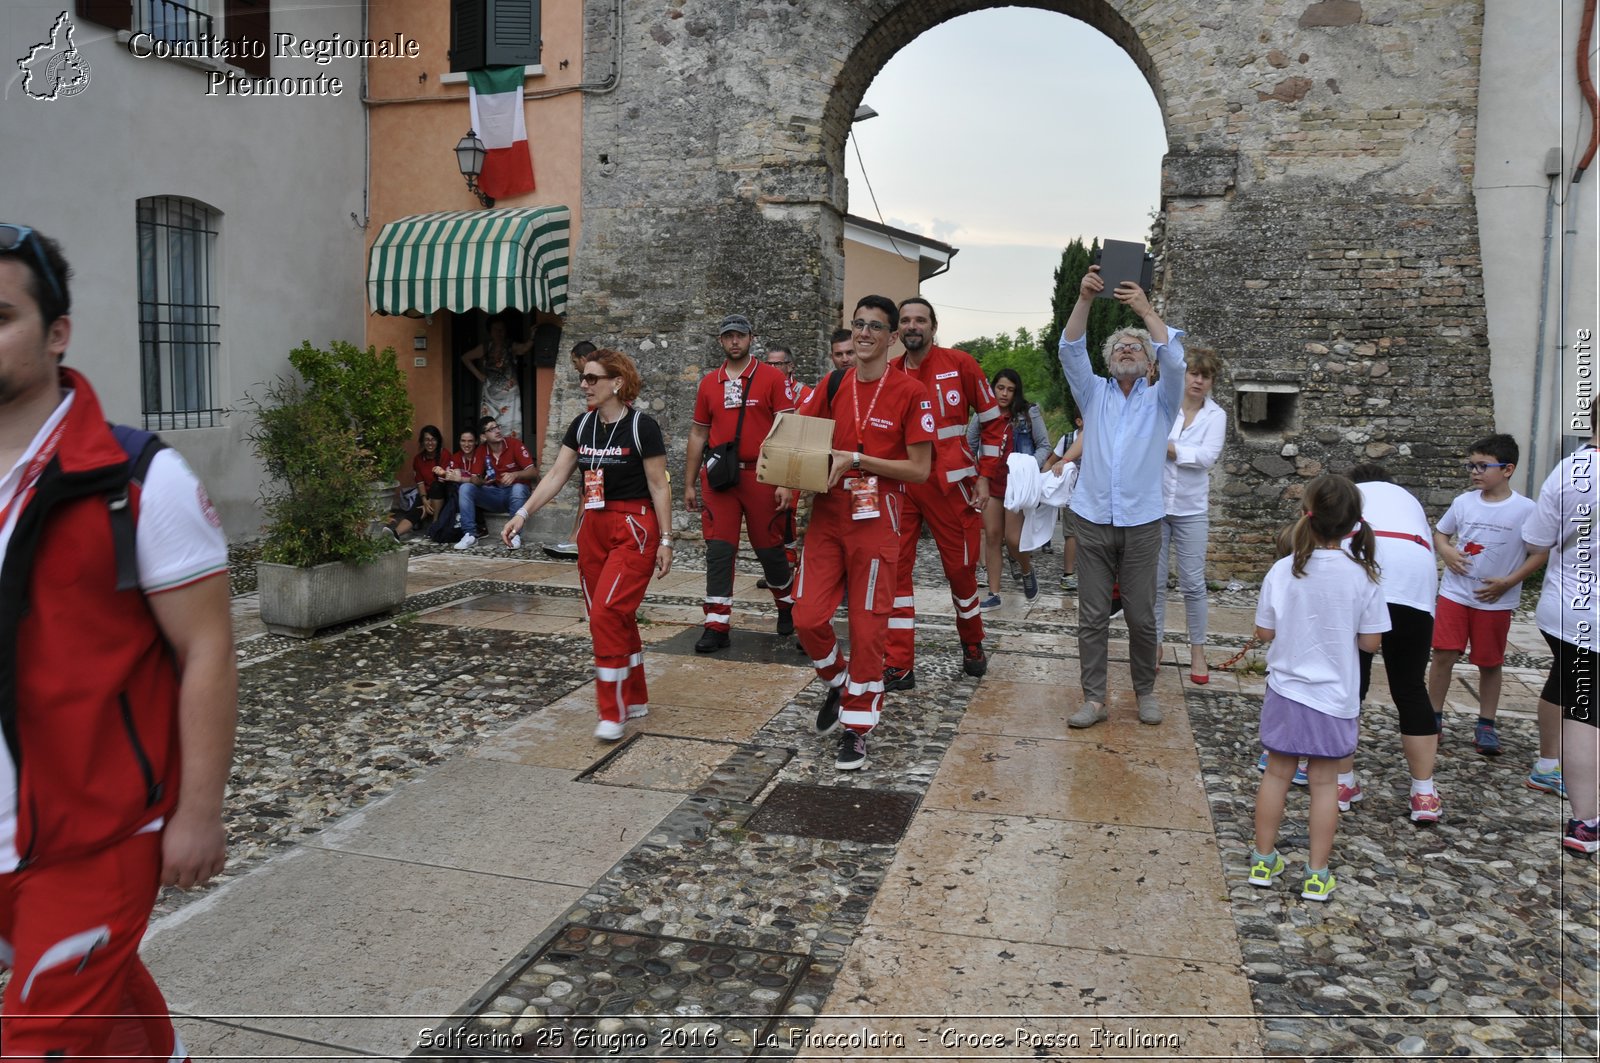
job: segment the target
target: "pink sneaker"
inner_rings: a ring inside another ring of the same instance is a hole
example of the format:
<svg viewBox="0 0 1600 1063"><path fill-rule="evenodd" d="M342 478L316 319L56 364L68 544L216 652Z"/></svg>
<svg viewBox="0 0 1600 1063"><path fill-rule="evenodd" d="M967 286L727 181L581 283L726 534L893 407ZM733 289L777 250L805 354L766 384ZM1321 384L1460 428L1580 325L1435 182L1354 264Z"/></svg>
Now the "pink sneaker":
<svg viewBox="0 0 1600 1063"><path fill-rule="evenodd" d="M1341 812L1348 812L1353 804L1363 800L1364 794L1359 782L1351 786L1339 784L1337 795L1338 807Z"/></svg>
<svg viewBox="0 0 1600 1063"><path fill-rule="evenodd" d="M1438 794L1434 792L1429 794L1412 793L1410 800L1410 817L1413 822L1420 823L1430 823L1437 822L1440 817L1441 803Z"/></svg>

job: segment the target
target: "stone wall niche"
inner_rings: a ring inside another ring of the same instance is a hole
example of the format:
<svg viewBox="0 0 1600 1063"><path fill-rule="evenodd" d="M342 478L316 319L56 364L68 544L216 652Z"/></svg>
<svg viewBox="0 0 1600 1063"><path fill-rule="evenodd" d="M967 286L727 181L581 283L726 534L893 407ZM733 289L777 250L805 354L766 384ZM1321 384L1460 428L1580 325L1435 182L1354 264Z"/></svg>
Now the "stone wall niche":
<svg viewBox="0 0 1600 1063"><path fill-rule="evenodd" d="M1240 435L1245 440L1279 441L1297 428L1297 417L1300 389L1297 384L1281 382L1243 380L1234 382L1234 419Z"/></svg>

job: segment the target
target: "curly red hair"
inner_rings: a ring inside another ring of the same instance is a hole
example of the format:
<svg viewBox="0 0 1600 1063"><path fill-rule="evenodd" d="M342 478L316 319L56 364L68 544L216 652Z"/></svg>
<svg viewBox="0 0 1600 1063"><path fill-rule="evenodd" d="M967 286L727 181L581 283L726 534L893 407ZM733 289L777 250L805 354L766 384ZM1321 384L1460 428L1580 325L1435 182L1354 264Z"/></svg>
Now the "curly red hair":
<svg viewBox="0 0 1600 1063"><path fill-rule="evenodd" d="M606 376L620 380L618 396L623 402L631 404L637 399L642 387L642 379L635 362L631 357L615 349L598 348L587 355L587 362L599 364L604 370Z"/></svg>

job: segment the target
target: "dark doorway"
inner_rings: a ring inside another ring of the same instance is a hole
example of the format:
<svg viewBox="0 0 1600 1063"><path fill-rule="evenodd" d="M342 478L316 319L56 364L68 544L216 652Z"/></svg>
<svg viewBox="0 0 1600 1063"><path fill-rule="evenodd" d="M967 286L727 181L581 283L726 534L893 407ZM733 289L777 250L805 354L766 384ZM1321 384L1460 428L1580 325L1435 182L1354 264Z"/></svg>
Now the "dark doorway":
<svg viewBox="0 0 1600 1063"><path fill-rule="evenodd" d="M508 343L519 349L530 340L529 316L517 311L508 311L492 318L479 309L453 315L451 329L451 412L456 433L470 426L476 431L484 385L465 363L464 355L488 342L490 322L497 320L505 323ZM537 425L533 410L535 353L531 349L515 358L518 406L518 411L511 424L501 424L528 443L536 437Z"/></svg>

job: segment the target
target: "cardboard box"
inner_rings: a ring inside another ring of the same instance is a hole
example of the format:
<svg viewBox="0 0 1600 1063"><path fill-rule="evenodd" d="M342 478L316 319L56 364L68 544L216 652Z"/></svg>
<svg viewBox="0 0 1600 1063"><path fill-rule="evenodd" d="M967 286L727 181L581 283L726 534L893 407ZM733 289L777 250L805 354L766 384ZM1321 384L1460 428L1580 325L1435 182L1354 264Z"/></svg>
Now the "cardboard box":
<svg viewBox="0 0 1600 1063"><path fill-rule="evenodd" d="M834 423L833 419L802 416L788 411L778 413L771 430L762 445L756 471L759 483L816 492L827 492Z"/></svg>

